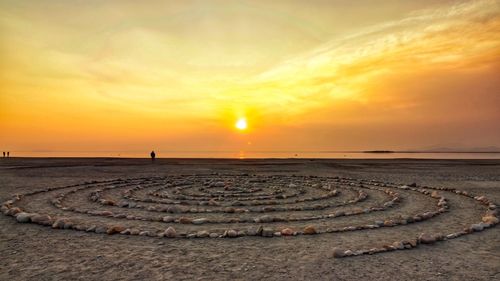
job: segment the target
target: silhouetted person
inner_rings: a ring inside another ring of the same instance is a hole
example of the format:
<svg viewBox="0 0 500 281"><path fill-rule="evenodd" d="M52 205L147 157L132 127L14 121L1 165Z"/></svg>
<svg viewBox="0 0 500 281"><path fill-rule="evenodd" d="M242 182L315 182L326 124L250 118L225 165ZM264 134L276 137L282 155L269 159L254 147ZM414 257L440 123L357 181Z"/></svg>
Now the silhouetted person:
<svg viewBox="0 0 500 281"><path fill-rule="evenodd" d="M5 159L6 153L6 152L3 152L3 156Z"/></svg>
<svg viewBox="0 0 500 281"><path fill-rule="evenodd" d="M154 151L153 150L150 154L152 161L153 163L155 160L156 155Z"/></svg>
<svg viewBox="0 0 500 281"><path fill-rule="evenodd" d="M11 157L10 156L10 152L7 152L7 158Z"/></svg>

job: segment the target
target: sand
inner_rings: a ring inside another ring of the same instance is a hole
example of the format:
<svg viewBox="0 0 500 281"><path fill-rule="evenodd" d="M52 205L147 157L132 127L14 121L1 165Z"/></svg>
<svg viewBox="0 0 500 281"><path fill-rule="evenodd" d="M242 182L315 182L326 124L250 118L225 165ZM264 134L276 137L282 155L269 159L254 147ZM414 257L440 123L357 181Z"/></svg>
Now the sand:
<svg viewBox="0 0 500 281"><path fill-rule="evenodd" d="M7 280L238 280L500 280L500 234L498 226L479 232L431 245L421 245L415 249L344 258L333 258L333 247L350 248L365 247L399 239L411 239L423 232L447 232L456 231L481 219L484 207L466 197L448 194L450 211L423 222L380 229L271 238L257 237L188 239L99 234L73 230L62 230L29 223L25 224L17 223L13 217L0 215L0 280ZM288 180L292 175L329 177L333 176L407 184L414 183L436 187L451 187L486 196L496 203L500 203L500 160L344 160L292 159L272 160L158 159L153 165L149 159L131 159L11 158L0 160L0 201L8 200L14 194L54 187L117 179L164 177L184 175L202 175L208 177L221 177L213 174L230 175L279 175ZM381 216L432 209L433 200L401 191L403 201L393 208L360 216L336 218L334 225L347 225L367 222ZM48 202L57 192L48 192L19 204L27 210L51 213L65 213ZM77 192L67 198L67 203L83 208L106 208L88 201L88 194ZM369 205L386 199L382 193L367 191L369 198L354 207ZM75 217L97 223L115 223L118 219L75 215ZM167 226L161 222L132 222L136 226L154 229ZM355 194L342 189L339 195L323 201L336 203ZM200 226L175 224L176 230L189 232ZM300 216L321 213L325 211L289 212L293 215ZM231 228L233 223L208 225L209 228ZM300 221L289 224L297 230L310 223ZM312 222L316 227L329 226L330 220ZM127 210L135 214L158 214L145 210ZM209 214L215 219L229 215ZM118 196L112 189L106 196ZM253 227L253 223L245 223L240 227ZM278 228L288 223L273 223Z"/></svg>

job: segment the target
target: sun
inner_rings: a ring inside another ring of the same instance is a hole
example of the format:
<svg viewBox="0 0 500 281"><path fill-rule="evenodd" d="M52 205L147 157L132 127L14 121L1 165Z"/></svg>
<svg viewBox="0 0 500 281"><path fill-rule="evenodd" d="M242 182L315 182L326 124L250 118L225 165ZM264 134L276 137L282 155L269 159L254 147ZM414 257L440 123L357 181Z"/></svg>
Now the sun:
<svg viewBox="0 0 500 281"><path fill-rule="evenodd" d="M241 118L239 119L238 119L235 125L235 127L239 130L243 130L247 129L247 122L245 118Z"/></svg>

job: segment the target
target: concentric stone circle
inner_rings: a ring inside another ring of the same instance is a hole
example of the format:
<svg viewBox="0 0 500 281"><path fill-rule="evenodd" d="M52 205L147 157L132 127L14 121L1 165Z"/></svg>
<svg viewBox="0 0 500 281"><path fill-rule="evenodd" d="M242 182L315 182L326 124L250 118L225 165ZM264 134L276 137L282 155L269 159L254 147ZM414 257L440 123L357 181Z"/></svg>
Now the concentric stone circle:
<svg viewBox="0 0 500 281"><path fill-rule="evenodd" d="M4 214L14 216L19 223L32 223L49 226L55 229L70 229L87 232L172 238L187 238L288 237L292 238L303 235L324 235L330 233L358 231L374 231L387 227L410 227L414 224L454 211L446 196L462 196L484 206L484 215L477 218L477 222L458 232L442 233L416 233L414 239L395 241L363 249L333 249L333 257L354 256L415 248L420 244L431 244L476 232L495 226L499 222L497 206L484 196L477 196L451 188L443 188L398 184L387 182L338 177L267 175L232 175L211 174L207 175L175 175L87 182L80 184L47 188L15 196L2 204L1 210ZM410 203L415 197L429 203L421 210ZM339 219L349 217L348 223Z"/></svg>

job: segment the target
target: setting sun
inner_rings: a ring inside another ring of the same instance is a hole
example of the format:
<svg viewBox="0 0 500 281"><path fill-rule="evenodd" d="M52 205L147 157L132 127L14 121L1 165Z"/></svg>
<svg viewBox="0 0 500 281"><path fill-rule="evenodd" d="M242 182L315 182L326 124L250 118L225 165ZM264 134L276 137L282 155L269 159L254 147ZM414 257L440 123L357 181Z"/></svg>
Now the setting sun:
<svg viewBox="0 0 500 281"><path fill-rule="evenodd" d="M246 119L242 118L238 119L238 120L235 125L237 129L241 130L245 130L247 127L247 123Z"/></svg>

